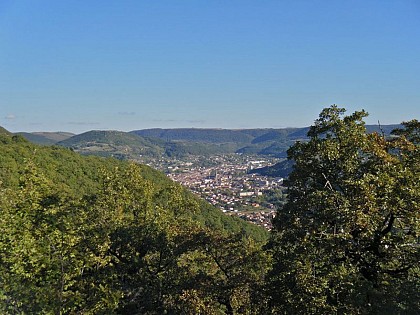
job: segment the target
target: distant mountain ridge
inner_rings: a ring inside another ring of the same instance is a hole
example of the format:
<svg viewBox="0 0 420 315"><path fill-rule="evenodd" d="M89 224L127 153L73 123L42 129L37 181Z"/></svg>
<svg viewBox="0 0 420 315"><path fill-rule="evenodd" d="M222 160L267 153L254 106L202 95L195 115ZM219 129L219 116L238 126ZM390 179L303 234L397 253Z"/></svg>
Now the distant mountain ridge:
<svg viewBox="0 0 420 315"><path fill-rule="evenodd" d="M207 129L191 128L169 129L162 129L156 128L154 129L147 129L131 131L133 133L141 136L157 138L168 142L196 144L200 144L209 147L209 145L218 146L220 152L231 153L256 154L280 156L284 156L286 149L297 140L303 140L307 137L293 136L295 132L306 128L292 128L274 129L270 128L252 129ZM223 145L224 150L220 150Z"/></svg>
<svg viewBox="0 0 420 315"><path fill-rule="evenodd" d="M22 136L29 141L36 144L47 145L52 145L69 138L75 136L75 134L67 132L34 132L30 133L26 132L19 132L15 134L18 134Z"/></svg>
<svg viewBox="0 0 420 315"><path fill-rule="evenodd" d="M130 133L119 131L109 131L93 130L77 135L56 143L58 145L71 148L80 153L85 154L115 157L121 159L129 159L134 156L144 155L151 156L159 156L164 153L163 142L158 139L152 140Z"/></svg>
<svg viewBox="0 0 420 315"><path fill-rule="evenodd" d="M301 128L286 128L276 129L272 128L248 129L185 128L173 129L163 129L159 128L136 130L130 132L93 130L77 135L62 132L52 133L43 132L31 133L18 133L30 141L39 144L50 145L54 144L71 148L83 154L87 154L116 157L122 159L132 159L140 155L153 157L164 156L172 156L181 157L187 155L205 155L229 153L268 155L283 158L287 156L286 150L297 141L306 141L309 127ZM401 126L396 124L394 125L366 125L368 132L377 132L389 135L392 130Z"/></svg>
<svg viewBox="0 0 420 315"><path fill-rule="evenodd" d="M158 138L165 140L179 141L180 140L184 141L201 142L213 143L240 142L249 142L253 139L252 135L244 133L239 130L223 129L203 129L191 128L169 129L161 129L157 128L155 129L149 129L130 131L133 133L142 136Z"/></svg>
<svg viewBox="0 0 420 315"><path fill-rule="evenodd" d="M235 143L252 143L254 139L263 137L265 135L272 133L277 133L280 135L286 136L293 132L303 128L294 128L274 129L270 128L252 129L230 129L194 128L162 129L156 128L154 129L146 129L130 131L133 133L143 136L159 138L164 140L185 141L199 142L220 143L234 142Z"/></svg>

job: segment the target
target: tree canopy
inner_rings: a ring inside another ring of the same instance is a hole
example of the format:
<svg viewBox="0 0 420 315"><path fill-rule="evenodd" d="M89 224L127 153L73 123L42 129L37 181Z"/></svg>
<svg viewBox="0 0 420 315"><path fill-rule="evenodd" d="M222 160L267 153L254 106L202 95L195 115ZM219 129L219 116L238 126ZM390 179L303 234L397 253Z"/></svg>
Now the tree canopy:
<svg viewBox="0 0 420 315"><path fill-rule="evenodd" d="M359 111L346 116L344 109L332 106L323 110L308 132L308 141L296 142L287 152L293 168L287 182L287 202L279 206L267 245L267 230L227 216L168 179L165 175L145 166L116 160L82 156L63 148L32 145L22 138L0 129L0 286L0 314L318 314L417 314L420 306L420 123L416 120L405 122L390 135L386 132L369 133L364 123L367 112Z"/></svg>
<svg viewBox="0 0 420 315"><path fill-rule="evenodd" d="M209 314L233 313L240 309L252 310L252 284L263 280L264 270L268 268L264 254L260 250L267 231L238 219L229 217L198 199L162 174L148 167L120 161L81 156L67 149L31 145L22 138L7 134L1 135L0 168L0 301L0 314L162 314L166 313Z"/></svg>
<svg viewBox="0 0 420 315"><path fill-rule="evenodd" d="M369 314L383 312L387 314L415 314L420 308L419 281L420 194L419 123L415 121L404 123L404 128L393 133L398 136L389 138L377 133L367 134L363 119L368 114L361 110L345 117L343 109L333 106L323 110L308 133L310 141L297 143L288 150L289 158L294 160L295 164L288 181L289 201L278 214L274 222L275 230L272 235L269 246L273 253L273 269L268 278L269 306L272 313L305 313L320 314L331 313L354 314Z"/></svg>

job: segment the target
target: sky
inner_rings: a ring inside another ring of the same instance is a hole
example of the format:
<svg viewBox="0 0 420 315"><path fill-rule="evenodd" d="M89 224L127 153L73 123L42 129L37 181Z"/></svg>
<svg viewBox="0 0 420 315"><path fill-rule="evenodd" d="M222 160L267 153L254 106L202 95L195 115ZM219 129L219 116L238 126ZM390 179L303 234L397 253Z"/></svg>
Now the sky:
<svg viewBox="0 0 420 315"><path fill-rule="evenodd" d="M368 124L392 124L420 117L420 0L339 1L319 0L272 0L203 0L133 1L76 0L68 1L46 0L0 0L0 125L11 131L66 131L78 133L94 129L126 131L149 128L277 128L310 126L322 109L333 104L346 108L349 113L363 109L369 112Z"/></svg>

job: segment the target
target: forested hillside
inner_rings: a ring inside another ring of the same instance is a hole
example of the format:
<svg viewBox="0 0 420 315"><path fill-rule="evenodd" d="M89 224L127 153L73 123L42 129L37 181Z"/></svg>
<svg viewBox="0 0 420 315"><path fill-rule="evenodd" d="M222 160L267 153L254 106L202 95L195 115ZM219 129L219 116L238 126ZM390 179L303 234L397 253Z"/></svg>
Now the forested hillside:
<svg viewBox="0 0 420 315"><path fill-rule="evenodd" d="M266 231L242 221L229 217L198 199L160 173L148 167L112 159L82 156L68 149L33 145L21 137L0 128L0 314L360 314L417 314L420 307L420 185L420 123L416 119L404 123L387 138L383 133L369 133L363 120L367 115L363 110L346 116L344 109L332 106L323 110L303 141L296 142L288 151L289 159L294 161L287 183L288 201L278 210L268 240Z"/></svg>
<svg viewBox="0 0 420 315"><path fill-rule="evenodd" d="M219 144L195 142L175 141L165 141L159 138L140 136L134 133L130 133L118 131L91 131L71 137L65 140L56 143L57 145L67 147L85 155L96 155L106 157L113 157L124 160L138 160L142 158L177 157L183 157L187 155L210 155L214 154L235 152L237 147L234 143ZM32 137L27 137L30 141Z"/></svg>
<svg viewBox="0 0 420 315"><path fill-rule="evenodd" d="M255 173L260 174L265 176L278 177L287 178L291 172L292 172L294 163L292 160L287 160L287 159L270 166L264 167L262 168L258 168L250 170L249 173Z"/></svg>
<svg viewBox="0 0 420 315"><path fill-rule="evenodd" d="M165 152L163 145L164 143L158 139L154 141L142 137L137 135L119 131L91 131L77 135L57 143L57 145L68 147L73 149L80 153L90 155L96 155L108 157L113 157L123 159L129 159L136 156L140 156L144 155L149 156L162 156Z"/></svg>
<svg viewBox="0 0 420 315"><path fill-rule="evenodd" d="M30 133L26 132L19 132L17 134L22 136L29 141L36 144L49 145L55 144L60 141L62 141L71 137L75 135L75 134L67 132L34 132Z"/></svg>
<svg viewBox="0 0 420 315"><path fill-rule="evenodd" d="M239 130L217 129L210 129L182 128L177 129L149 129L132 131L132 132L139 135L163 139L168 140L180 140L194 142L221 143L231 142L244 143L248 143L252 141L253 137L245 133L243 133Z"/></svg>
<svg viewBox="0 0 420 315"><path fill-rule="evenodd" d="M149 129L132 131L131 133L143 136L162 139L169 142L170 141L178 145L182 144L184 146L189 144L203 148L199 150L205 154L226 153L234 153L257 154L279 156L284 156L287 149L297 140L307 136L300 137L290 136L296 132L300 128L268 129L240 129L236 130L228 129L209 129L181 128L179 129Z"/></svg>
<svg viewBox="0 0 420 315"><path fill-rule="evenodd" d="M92 314L105 313L143 314L147 313L160 314L166 311L178 313L190 309L192 314L202 308L217 311L251 305L250 292L252 283L261 281L266 262L260 249L268 234L265 230L241 220L225 215L171 181L164 175L148 167L97 157L84 157L64 148L32 145L21 137L3 131L0 135L0 227L2 231L0 238L0 310L1 314L74 313ZM225 277L227 272L233 277Z"/></svg>
<svg viewBox="0 0 420 315"><path fill-rule="evenodd" d="M38 170L59 189L77 195L96 194L104 175L100 172L110 172L131 167L129 163L110 158L106 159L90 156L85 157L66 149L57 146L49 147L37 146L25 141L22 137L2 132L0 136L0 141L2 148L0 155L0 162L1 168L0 179L4 187L18 187L21 175L27 165L31 165ZM198 199L186 190L166 177L163 173L157 171L145 165L138 166L140 174L144 179L153 183L157 189L163 191L177 187L185 198L190 199L199 204L199 211L190 213L205 226L209 226L231 232L247 231L252 234L260 241L266 237L265 231L235 218L223 215L216 209L210 206L205 202Z"/></svg>

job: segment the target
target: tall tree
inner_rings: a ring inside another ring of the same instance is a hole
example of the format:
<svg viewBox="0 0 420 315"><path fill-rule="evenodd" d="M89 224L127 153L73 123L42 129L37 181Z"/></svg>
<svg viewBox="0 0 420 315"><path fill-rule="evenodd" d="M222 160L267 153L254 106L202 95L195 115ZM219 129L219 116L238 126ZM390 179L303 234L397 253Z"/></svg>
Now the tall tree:
<svg viewBox="0 0 420 315"><path fill-rule="evenodd" d="M420 309L419 300L420 272L418 264L420 257L419 248L420 226L420 166L418 138L419 124L414 121L405 124L404 129L394 132L399 136L387 139L383 135L367 134L363 120L368 114L361 110L348 116L344 116L345 110L334 105L323 110L308 133L310 140L304 143L298 142L288 150L289 158L296 162L288 181L289 201L278 213L274 222L275 229L269 244L273 254L273 269L268 278L269 308L274 313L311 313L315 314L336 313L370 314L379 312L413 314Z"/></svg>

